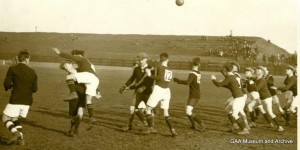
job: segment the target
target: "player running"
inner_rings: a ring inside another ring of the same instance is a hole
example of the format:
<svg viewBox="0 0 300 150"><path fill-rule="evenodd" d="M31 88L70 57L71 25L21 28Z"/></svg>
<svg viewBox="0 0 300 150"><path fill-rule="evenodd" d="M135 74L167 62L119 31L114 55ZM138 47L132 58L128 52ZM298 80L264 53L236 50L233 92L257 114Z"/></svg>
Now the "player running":
<svg viewBox="0 0 300 150"><path fill-rule="evenodd" d="M265 67L265 71L266 75L265 78L267 81L268 88L270 93L272 97L272 102L274 106L275 104L276 109L277 107L279 111L281 116L287 121L286 115L284 110L283 109L280 104L279 99L277 95L276 90L275 90L270 87L274 86L274 79L272 75L270 73L268 69L268 68Z"/></svg>
<svg viewBox="0 0 300 150"><path fill-rule="evenodd" d="M152 68L147 64L148 58L148 57L146 53L139 53L137 56L138 61L137 65L134 66L133 72L131 76L125 84L120 88L119 92L122 94L124 90L128 89L132 89L135 90L132 106L130 106L130 115L128 125L127 127L122 130L127 131L131 131L132 129L132 124L134 117L135 113L144 124L145 125L147 125L147 121L145 119L143 110L145 109L143 107L139 108L140 103L142 103L146 104L149 97L152 92L152 87L154 83L154 80L147 76L146 71L144 71L148 68Z"/></svg>
<svg viewBox="0 0 300 150"><path fill-rule="evenodd" d="M173 123L168 111L169 110L169 106L171 95L169 84L172 79L172 71L169 69L168 64L169 59L167 58L169 57L167 53L161 53L160 56L160 64L158 64L157 69L156 67L157 73L156 75L151 74L151 69L146 69L146 72L148 76L156 81L156 82L153 88L153 91L149 98L147 102L146 111L146 116L148 124L148 127L146 131L144 131L144 134L157 133L157 130L153 128L153 118L151 114L152 109L158 105L159 101L164 112L164 116L167 124L171 132L172 136L177 136L178 134L175 130L173 126Z"/></svg>
<svg viewBox="0 0 300 150"><path fill-rule="evenodd" d="M200 86L201 74L199 70L200 63L200 59L201 58L197 57L192 60L192 65L193 63L192 69L189 75L187 80L181 80L177 78L174 78L174 82L178 83L179 84L189 85L190 92L189 93L189 97L187 103L186 109L186 113L188 117L191 122L192 126L191 127L192 129L200 131L204 131L205 130L205 126L201 118L197 115L192 112L194 107L197 105L200 99ZM196 123L198 123L199 126L200 124L200 129L197 129Z"/></svg>
<svg viewBox="0 0 300 150"><path fill-rule="evenodd" d="M240 127L243 130L237 133L239 134L248 134L250 133L245 124L244 125L244 120L240 120L242 119L239 116L239 112L240 114L243 110L245 105L245 98L243 92L242 93L240 82L237 81L236 77L233 72L233 65L229 63L225 63L224 66L226 73L225 72L226 75L224 80L220 82L216 81L216 77L213 73L211 76L211 78L214 84L218 87L224 87L228 88L231 92L234 99L232 105L232 117L230 117L230 118L232 122L236 122Z"/></svg>
<svg viewBox="0 0 300 150"><path fill-rule="evenodd" d="M292 91L293 95L292 101L290 105L289 110L290 111L286 112L286 118L289 125L290 123L289 124L290 118L290 112L292 112L296 117L297 115L297 109L299 101L298 103L297 98L298 98L297 93L297 77L294 75L296 70L293 66L288 65L286 69L286 73L288 77L288 79L286 81L286 85L282 87L274 87L276 86L271 87L272 89L282 91L280 92L285 92L289 90Z"/></svg>
<svg viewBox="0 0 300 150"><path fill-rule="evenodd" d="M261 101L264 107L265 109L266 107L267 112L278 127L277 131L280 132L284 131L283 127L279 124L278 118L276 116L273 112L272 107L272 97L269 91L267 84L267 80L264 78L265 74L265 68L263 66L259 66L256 68L256 72L257 78L256 83L257 89L259 93Z"/></svg>
<svg viewBox="0 0 300 150"><path fill-rule="evenodd" d="M68 99L69 100L77 99L78 97L75 88L75 82L85 84L86 88L85 95L86 93L86 103L90 116L90 122L95 122L95 120L93 117L93 111L92 98L93 96L97 96L97 89L99 84L99 80L96 73L94 65L86 58L82 57L84 56L84 51L76 50L71 51L72 55L65 53L60 52L60 50L56 48L52 48L55 53L64 58L72 60L76 62L78 66L77 71L78 72L71 72L66 78L67 82L70 92Z"/></svg>
<svg viewBox="0 0 300 150"><path fill-rule="evenodd" d="M18 141L20 145L25 145L23 134L23 129L21 124L19 120L18 121L19 117L27 118L26 117L28 113L29 109L33 102L33 98L32 94L37 92L37 80L38 78L36 73L33 69L28 66L30 59L30 54L26 51L20 51L18 55L18 62L16 65L10 66L7 72L4 82L4 87L6 91L12 88L10 99L3 112L2 120L7 129L12 133L13 133L13 137L6 144L12 144L17 141Z"/></svg>

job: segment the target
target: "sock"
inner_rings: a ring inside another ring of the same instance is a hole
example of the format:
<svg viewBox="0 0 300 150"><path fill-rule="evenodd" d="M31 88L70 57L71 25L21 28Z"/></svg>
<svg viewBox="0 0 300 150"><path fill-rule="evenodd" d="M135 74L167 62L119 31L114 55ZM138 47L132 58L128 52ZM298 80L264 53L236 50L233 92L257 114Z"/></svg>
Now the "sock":
<svg viewBox="0 0 300 150"><path fill-rule="evenodd" d="M17 130L15 125L11 120L7 120L4 124L5 124L6 128L12 133L16 132Z"/></svg>
<svg viewBox="0 0 300 150"><path fill-rule="evenodd" d="M267 113L263 114L263 115L266 121L270 124L271 122L270 118L268 114L269 113Z"/></svg>
<svg viewBox="0 0 300 150"><path fill-rule="evenodd" d="M170 130L174 129L173 128L173 124L172 120L170 116L166 116L168 117L165 117L166 122Z"/></svg>
<svg viewBox="0 0 300 150"><path fill-rule="evenodd" d="M285 114L286 118L286 121L290 121L290 112L288 110Z"/></svg>
<svg viewBox="0 0 300 150"><path fill-rule="evenodd" d="M247 126L248 126L248 122L247 117L246 115L241 116L243 117L244 125Z"/></svg>
<svg viewBox="0 0 300 150"><path fill-rule="evenodd" d="M89 118L92 118L93 116L93 112L94 108L93 110L93 104L87 104L87 109L89 114Z"/></svg>
<svg viewBox="0 0 300 150"><path fill-rule="evenodd" d="M255 122L256 118L255 120L255 112L253 110L252 112L248 112L250 113L250 117L252 122Z"/></svg>
<svg viewBox="0 0 300 150"><path fill-rule="evenodd" d="M276 117L274 118L273 119L273 120L277 126L281 126L279 124L278 118Z"/></svg>
<svg viewBox="0 0 300 150"><path fill-rule="evenodd" d="M140 110L136 110L138 111L135 111L135 113L142 122L146 121L145 120L144 115Z"/></svg>
<svg viewBox="0 0 300 150"><path fill-rule="evenodd" d="M192 116L193 120L194 120L201 125L202 125L203 121L201 120L199 116L192 114Z"/></svg>
<svg viewBox="0 0 300 150"><path fill-rule="evenodd" d="M134 119L134 113L132 114L130 114L128 125L129 129L133 128L132 127L132 123Z"/></svg>
<svg viewBox="0 0 300 150"><path fill-rule="evenodd" d="M228 117L232 125L235 123L235 120L231 114L228 114Z"/></svg>
<svg viewBox="0 0 300 150"><path fill-rule="evenodd" d="M255 108L255 113L256 117L258 117L260 112L259 108Z"/></svg>
<svg viewBox="0 0 300 150"><path fill-rule="evenodd" d="M70 91L70 93L75 92L76 92L75 88L75 84L74 80L70 79L69 79L67 80L66 80L68 87Z"/></svg>
<svg viewBox="0 0 300 150"><path fill-rule="evenodd" d="M243 129L245 128L244 121L243 122L242 118L238 118L237 120L236 118L236 122L242 130Z"/></svg>
<svg viewBox="0 0 300 150"><path fill-rule="evenodd" d="M195 121L192 116L188 115L187 115L192 125L192 129L193 128L197 127L195 125Z"/></svg>
<svg viewBox="0 0 300 150"><path fill-rule="evenodd" d="M148 127L153 127L153 116L152 118L151 114L146 114L147 124L148 122Z"/></svg>

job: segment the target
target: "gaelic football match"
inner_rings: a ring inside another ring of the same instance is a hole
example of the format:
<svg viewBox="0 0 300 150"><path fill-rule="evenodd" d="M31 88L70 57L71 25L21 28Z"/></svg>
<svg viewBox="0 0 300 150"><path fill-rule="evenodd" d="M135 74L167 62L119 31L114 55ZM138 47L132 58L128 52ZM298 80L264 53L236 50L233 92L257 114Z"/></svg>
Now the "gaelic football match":
<svg viewBox="0 0 300 150"><path fill-rule="evenodd" d="M255 0L238 1L200 0L121 0L117 1L45 0L9 1L1 0L0 5L0 116L2 121L0 127L0 150L30 149L35 150L139 150L229 150L296 150L298 146L298 124L297 120L299 101L297 86L297 74L298 68L297 49L299 49L299 2L282 0L265 1Z"/></svg>

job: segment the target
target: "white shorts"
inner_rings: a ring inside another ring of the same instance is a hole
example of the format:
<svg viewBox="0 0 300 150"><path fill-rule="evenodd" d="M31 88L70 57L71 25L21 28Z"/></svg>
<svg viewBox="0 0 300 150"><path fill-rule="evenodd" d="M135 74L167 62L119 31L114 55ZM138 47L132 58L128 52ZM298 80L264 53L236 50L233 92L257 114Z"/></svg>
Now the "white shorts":
<svg viewBox="0 0 300 150"><path fill-rule="evenodd" d="M272 104L280 104L279 99L277 95L273 95L275 96L272 96Z"/></svg>
<svg viewBox="0 0 300 150"><path fill-rule="evenodd" d="M139 109L142 109L146 108L145 102L143 101L141 101L138 106Z"/></svg>
<svg viewBox="0 0 300 150"><path fill-rule="evenodd" d="M75 74L74 74L78 83L84 83L86 87L85 95L86 94L91 96L95 96L97 95L96 91L98 87L99 83L99 79L93 74L88 72L79 72Z"/></svg>
<svg viewBox="0 0 300 150"><path fill-rule="evenodd" d="M243 97L236 98L234 99L232 107L232 116L236 119L240 118L239 117L239 113L242 113L240 114L245 115L243 109L244 111L244 109L246 98L245 96L241 96Z"/></svg>
<svg viewBox="0 0 300 150"><path fill-rule="evenodd" d="M297 112L296 111L296 107L297 109L299 105L299 101L298 96L294 96L293 95L291 104L290 108L293 113Z"/></svg>
<svg viewBox="0 0 300 150"><path fill-rule="evenodd" d="M161 88L160 86L156 85L155 85L153 89L153 91L149 98L147 102L147 105L152 107L152 108L156 107L159 102L161 103L161 108L166 110L169 109L169 104L171 96L171 93L169 88Z"/></svg>
<svg viewBox="0 0 300 150"><path fill-rule="evenodd" d="M258 92L256 91L252 91L250 94L251 97L249 97L253 100L259 99L259 97L260 97Z"/></svg>
<svg viewBox="0 0 300 150"><path fill-rule="evenodd" d="M291 104L293 96L293 92L291 91L286 91L285 94L285 98L288 102L289 103L290 102Z"/></svg>
<svg viewBox="0 0 300 150"><path fill-rule="evenodd" d="M27 116L30 106L29 105L25 105L11 104L7 104L3 112L3 114L7 115L5 116L14 117L18 117L20 116L24 118Z"/></svg>

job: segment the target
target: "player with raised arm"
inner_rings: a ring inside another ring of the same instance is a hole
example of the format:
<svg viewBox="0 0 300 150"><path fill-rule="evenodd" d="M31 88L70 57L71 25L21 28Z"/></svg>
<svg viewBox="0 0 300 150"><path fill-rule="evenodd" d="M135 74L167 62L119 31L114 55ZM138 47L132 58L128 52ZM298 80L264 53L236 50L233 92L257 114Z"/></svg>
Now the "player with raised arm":
<svg viewBox="0 0 300 150"><path fill-rule="evenodd" d="M297 93L297 77L295 75L296 70L293 66L289 65L288 65L286 69L286 73L288 77L286 81L286 85L281 87L276 87L274 86L270 87L275 90L279 90L281 92L292 91L293 95L293 98L289 108L289 110L290 111L286 112L286 118L289 125L290 117L290 112L292 112L296 117L297 115L297 109L299 101L296 99L298 98Z"/></svg>
<svg viewBox="0 0 300 150"><path fill-rule="evenodd" d="M200 91L200 86L201 74L199 70L200 63L200 59L201 58L197 57L192 60L192 69L189 75L187 80L183 80L176 78L174 78L174 82L181 84L188 85L189 87L190 93L189 91L189 96L186 107L186 113L192 125L191 128L199 131L203 131L205 130L205 126L201 118L197 115L193 113L193 108L197 105L199 101L201 96ZM199 126L200 124L200 129L197 128L196 124L197 122Z"/></svg>
<svg viewBox="0 0 300 150"><path fill-rule="evenodd" d="M20 51L18 55L18 63L14 65L9 67L4 82L4 87L6 91L12 88L10 99L3 112L2 120L7 129L12 133L13 133L13 137L9 140L7 144L12 144L17 141L18 141L20 145L25 145L23 134L23 129L21 124L19 120L19 117L27 118L26 117L28 113L29 109L33 102L33 98L32 94L37 92L37 80L38 78L36 73L33 69L28 66L30 58L29 52L25 51Z"/></svg>
<svg viewBox="0 0 300 150"><path fill-rule="evenodd" d="M153 91L150 96L147 102L146 111L146 116L148 124L148 127L146 131L144 131L144 134L156 133L158 131L157 130L153 128L153 118L151 114L153 108L157 106L159 102L160 103L163 110L165 119L168 126L171 132L172 136L177 136L178 134L175 130L173 126L173 123L171 118L169 115L169 105L171 97L171 94L169 86L170 81L172 80L173 74L169 67L168 68L169 57L167 53L161 53L160 56L160 63L156 68L157 74L155 75L151 74L151 69L146 69L146 72L148 76L156 81L156 82L153 88Z"/></svg>
<svg viewBox="0 0 300 150"><path fill-rule="evenodd" d="M270 93L268 88L267 81L264 77L265 77L265 68L262 66L258 66L256 69L256 74L257 78L256 83L257 90L259 93L262 104L266 110L268 114L272 119L274 122L278 127L277 131L281 132L285 130L283 128L279 123L278 118L276 116L273 112L272 107L272 97Z"/></svg>
<svg viewBox="0 0 300 150"><path fill-rule="evenodd" d="M69 59L75 61L78 66L77 71L78 72L72 72L68 75L66 77L67 82L70 92L68 99L69 100L77 99L78 97L75 88L75 82L85 84L86 88L85 95L86 93L86 101L87 109L89 113L90 117L90 121L91 123L95 122L95 120L93 116L93 111L94 109L92 103L92 98L93 96L97 96L97 89L99 84L99 80L97 76L96 71L94 66L88 59L83 57L84 55L84 51L78 50L74 50L69 54L60 52L60 50L56 48L52 48L55 53L64 58Z"/></svg>
<svg viewBox="0 0 300 150"><path fill-rule="evenodd" d="M240 114L242 110L243 111L245 104L245 98L243 93L241 89L242 88L238 81L237 81L236 77L233 72L233 65L230 63L226 63L225 62L224 67L226 71L226 75L224 80L219 82L216 79L216 77L213 73L211 76L212 82L218 87L225 87L229 89L234 99L232 105L232 117L234 118L230 118L232 122L236 122L240 127L243 130L237 133L239 134L249 134L249 131L244 123L244 120L240 120L242 119L239 116L239 112Z"/></svg>
<svg viewBox="0 0 300 150"><path fill-rule="evenodd" d="M133 101L131 106L130 107L130 115L128 125L127 127L122 130L127 131L131 131L132 129L132 124L134 117L135 113L139 118L144 124L145 125L147 125L147 121L145 119L143 110L145 109L143 108L139 108L140 103L142 103L146 104L149 97L152 92L152 87L154 83L154 80L147 76L145 69L148 68L152 68L147 64L148 58L148 57L146 53L139 53L137 56L138 61L137 65L134 66L133 72L131 76L124 85L120 88L119 92L122 94L124 90L129 89L131 89L135 91Z"/></svg>

